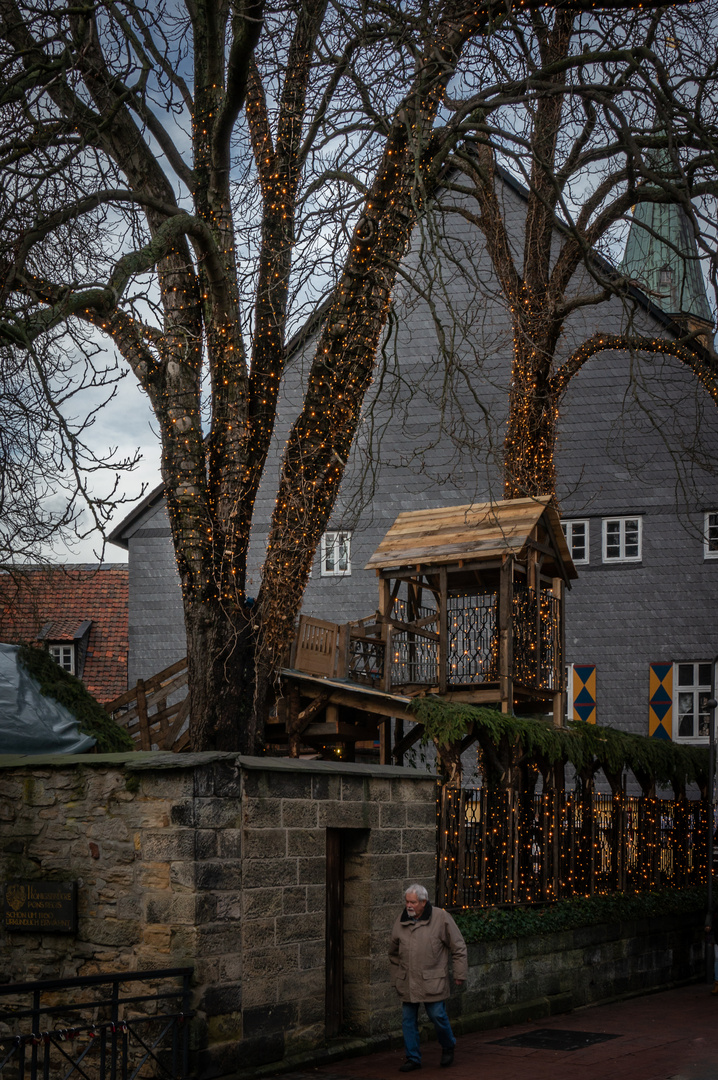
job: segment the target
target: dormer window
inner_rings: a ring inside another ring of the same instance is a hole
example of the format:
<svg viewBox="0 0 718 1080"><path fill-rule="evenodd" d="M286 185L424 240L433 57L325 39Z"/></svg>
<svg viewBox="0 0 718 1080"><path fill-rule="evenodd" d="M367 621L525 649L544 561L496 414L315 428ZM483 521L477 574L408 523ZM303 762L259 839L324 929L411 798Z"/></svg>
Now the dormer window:
<svg viewBox="0 0 718 1080"><path fill-rule="evenodd" d="M53 659L57 662L60 667L74 675L76 670L75 655L75 648L74 644L49 644L48 650Z"/></svg>
<svg viewBox="0 0 718 1080"><path fill-rule="evenodd" d="M57 619L47 622L37 637L58 665L68 672L82 678L89 641L89 634L92 623L91 619L78 622L74 619Z"/></svg>

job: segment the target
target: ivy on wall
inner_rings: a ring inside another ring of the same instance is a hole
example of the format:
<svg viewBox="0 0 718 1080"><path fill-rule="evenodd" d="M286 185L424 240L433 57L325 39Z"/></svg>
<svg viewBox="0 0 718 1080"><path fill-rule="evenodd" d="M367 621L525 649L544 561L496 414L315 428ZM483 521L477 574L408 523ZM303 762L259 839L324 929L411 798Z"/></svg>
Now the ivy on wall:
<svg viewBox="0 0 718 1080"><path fill-rule="evenodd" d="M688 916L703 912L705 905L705 886L696 886L682 889L664 889L633 895L622 893L603 896L579 897L556 901L544 907L502 909L495 907L469 912L455 913L454 917L467 943L508 939L553 933L601 923L619 923L625 921L675 914Z"/></svg>

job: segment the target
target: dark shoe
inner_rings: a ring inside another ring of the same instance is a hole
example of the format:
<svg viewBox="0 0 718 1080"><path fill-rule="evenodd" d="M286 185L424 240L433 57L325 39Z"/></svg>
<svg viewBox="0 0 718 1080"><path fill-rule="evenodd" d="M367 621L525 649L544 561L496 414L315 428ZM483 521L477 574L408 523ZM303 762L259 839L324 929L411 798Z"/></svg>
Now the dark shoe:
<svg viewBox="0 0 718 1080"><path fill-rule="evenodd" d="M449 1049L443 1049L441 1057L440 1064L443 1067L452 1066L454 1059L454 1047Z"/></svg>
<svg viewBox="0 0 718 1080"><path fill-rule="evenodd" d="M421 1063L411 1059L407 1059L402 1066L400 1066L398 1071L403 1072L410 1072L421 1068Z"/></svg>

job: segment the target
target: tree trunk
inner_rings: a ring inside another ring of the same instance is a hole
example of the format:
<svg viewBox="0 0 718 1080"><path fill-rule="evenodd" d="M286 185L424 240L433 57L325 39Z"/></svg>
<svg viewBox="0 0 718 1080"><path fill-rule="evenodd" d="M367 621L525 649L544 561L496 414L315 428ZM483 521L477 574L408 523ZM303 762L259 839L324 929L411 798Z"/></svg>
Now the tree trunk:
<svg viewBox="0 0 718 1080"><path fill-rule="evenodd" d="M238 751L245 754L255 754L260 750L262 733L254 707L255 672L255 634L248 612L242 609L228 612L218 602L185 600L185 621L187 637L190 696L190 743L192 750Z"/></svg>
<svg viewBox="0 0 718 1080"><path fill-rule="evenodd" d="M514 328L515 343L509 402L509 416L504 446L505 494L506 499L555 494L555 471L554 458L558 413L557 398L550 381L550 369L553 349L542 321L529 319L518 320Z"/></svg>

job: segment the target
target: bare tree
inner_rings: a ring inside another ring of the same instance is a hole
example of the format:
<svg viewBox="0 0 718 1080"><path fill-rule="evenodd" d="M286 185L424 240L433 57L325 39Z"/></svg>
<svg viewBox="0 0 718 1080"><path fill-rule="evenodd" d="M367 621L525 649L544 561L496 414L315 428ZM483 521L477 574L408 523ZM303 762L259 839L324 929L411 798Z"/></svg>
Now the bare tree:
<svg viewBox="0 0 718 1080"><path fill-rule="evenodd" d="M115 509L129 500L119 492L121 474L135 468L140 456L119 457L111 446L104 455L93 444L92 431L97 415L114 394L122 373L100 361L96 366L98 346L86 340L84 361L68 348L67 333L49 335L24 352L7 345L0 346L0 569L8 570L21 564L48 562L53 544L72 544L92 534L104 550L104 529ZM82 394L92 394L92 404L82 404Z"/></svg>
<svg viewBox="0 0 718 1080"><path fill-rule="evenodd" d="M415 225L452 149L466 141L464 115L474 131L486 82L486 43L511 14L511 6L467 5L459 0L403 5L302 0L273 7L258 0L185 0L185 6L130 0L83 1L68 8L53 1L0 0L0 61L2 65L3 305L0 340L21 351L35 349L60 327L88 327L111 341L149 396L161 433L162 470L184 600L194 747L251 750L260 744L264 695L292 631L313 555L336 497L389 310L392 288ZM331 290L304 399L286 448L258 601L247 604L245 567L255 501L271 438L289 330L328 285ZM581 69L586 59L573 52L567 64L551 45L517 86L510 71L501 80L504 106L527 94L550 112L565 91L559 68ZM544 232L550 209L544 189L536 182L535 225ZM548 37L562 39L572 16L559 13ZM617 37L631 55L633 24L628 19ZM607 0L606 8L624 9L625 0ZM575 0L572 12L594 6Z"/></svg>
<svg viewBox="0 0 718 1080"><path fill-rule="evenodd" d="M452 104L454 115L447 127L462 131L463 141L450 159L457 170L444 186L458 196L437 207L442 214L457 212L482 233L509 316L513 351L503 463L506 498L555 493L554 453L561 401L572 379L592 357L611 349L673 356L686 365L718 404L712 329L702 318L679 316L682 298L675 298L677 319L670 334L648 336L637 323L632 284L647 288L638 267L618 269L615 258L633 208L643 203L676 206L693 241L693 252L676 246L668 253L672 263L704 261L710 269L715 298L717 255L714 219L718 186L718 55L704 44L712 40L718 11L712 5L669 12L627 12L588 19L570 11L510 14L486 46L487 89ZM626 310L622 333L594 332L566 356L561 338L567 323L577 311L620 297ZM503 167L526 186L527 198L522 250L516 251L499 195ZM506 106L506 79L512 79L521 99ZM645 252L656 241L672 244L646 226ZM701 267L682 267L701 279ZM528 85L538 71L535 88Z"/></svg>

